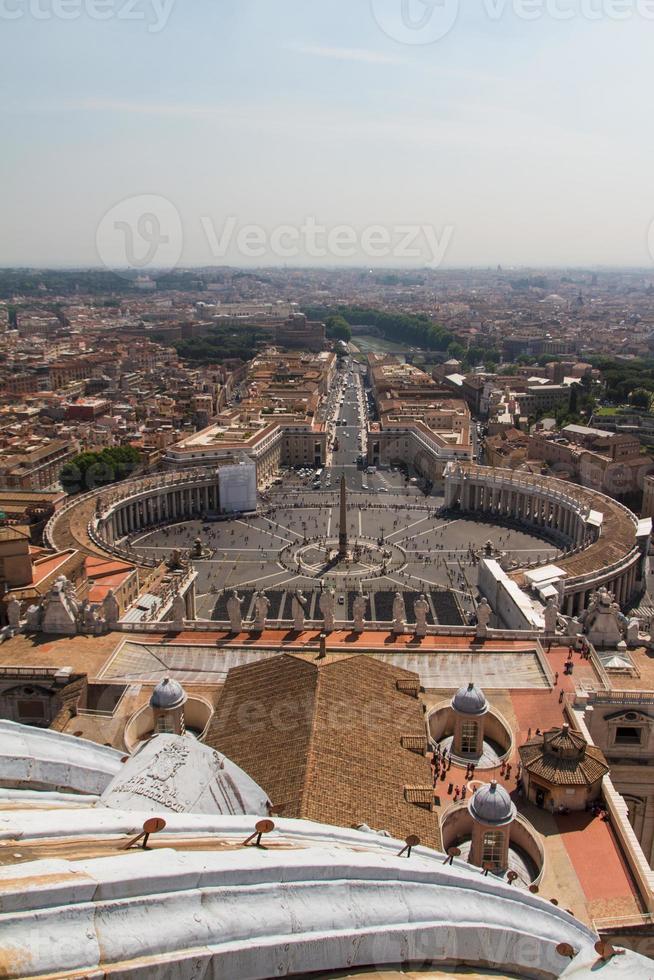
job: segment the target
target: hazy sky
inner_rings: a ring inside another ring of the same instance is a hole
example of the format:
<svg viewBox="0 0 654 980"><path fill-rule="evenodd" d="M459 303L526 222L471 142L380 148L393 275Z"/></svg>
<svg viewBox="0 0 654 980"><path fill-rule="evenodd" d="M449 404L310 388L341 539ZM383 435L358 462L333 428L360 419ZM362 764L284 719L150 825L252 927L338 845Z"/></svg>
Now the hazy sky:
<svg viewBox="0 0 654 980"><path fill-rule="evenodd" d="M654 89L654 0L491 0L428 0L211 0L0 0L0 106L2 113L0 265L136 264L342 264L652 264L647 235L654 216L654 131L651 106Z"/></svg>

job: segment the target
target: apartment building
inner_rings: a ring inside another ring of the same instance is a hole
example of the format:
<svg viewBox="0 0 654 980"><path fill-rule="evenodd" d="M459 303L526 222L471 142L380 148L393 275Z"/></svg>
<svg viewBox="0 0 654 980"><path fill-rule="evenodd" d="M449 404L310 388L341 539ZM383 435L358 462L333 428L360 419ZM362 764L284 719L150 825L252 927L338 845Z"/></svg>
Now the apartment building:
<svg viewBox="0 0 654 980"><path fill-rule="evenodd" d="M70 441L58 439L48 440L39 446L17 453L13 448L0 450L0 485L10 489L39 490L57 486L62 465L75 455L77 447Z"/></svg>
<svg viewBox="0 0 654 980"><path fill-rule="evenodd" d="M654 467L653 457L640 453L640 441L635 436L605 432L581 425L568 425L558 432L546 433L538 432L531 436L529 442L529 458L542 461L585 486L605 492L614 497L621 497L637 493L643 486L645 477Z"/></svg>
<svg viewBox="0 0 654 980"><path fill-rule="evenodd" d="M401 460L407 463L432 483L440 482L447 462L472 459L471 424L470 408L462 397L453 397L451 390L438 384L434 379L413 365L401 363L394 357L370 354L368 358L368 373L380 421L371 427L368 440L368 462L373 465L390 465Z"/></svg>

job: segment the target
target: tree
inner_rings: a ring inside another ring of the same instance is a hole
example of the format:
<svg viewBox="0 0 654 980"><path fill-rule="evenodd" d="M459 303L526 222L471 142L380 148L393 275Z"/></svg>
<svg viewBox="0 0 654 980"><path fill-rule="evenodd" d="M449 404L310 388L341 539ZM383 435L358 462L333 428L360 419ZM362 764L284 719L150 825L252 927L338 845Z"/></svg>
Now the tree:
<svg viewBox="0 0 654 980"><path fill-rule="evenodd" d="M459 360L461 361L464 357L466 352L462 344L457 341L452 341L447 348L447 353L449 358Z"/></svg>
<svg viewBox="0 0 654 980"><path fill-rule="evenodd" d="M139 464L141 456L138 450L130 446L111 447L98 452L84 452L75 457L64 465L60 473L60 481L65 491L69 494L84 492L122 480L133 472Z"/></svg>
<svg viewBox="0 0 654 980"><path fill-rule="evenodd" d="M304 311L311 320L327 320L333 316L341 316L348 325L369 328L374 327L385 339L411 346L415 346L430 350L445 351L454 338L450 332L440 325L432 321L424 314L415 314L396 313L372 308L340 306L336 308L308 307Z"/></svg>
<svg viewBox="0 0 654 980"><path fill-rule="evenodd" d="M326 335L329 340L338 340L348 343L351 339L352 333L349 325L345 319L339 315L333 315L328 318L326 322Z"/></svg>
<svg viewBox="0 0 654 980"><path fill-rule="evenodd" d="M651 393L643 388L638 388L629 393L629 402L633 407L648 410L651 402Z"/></svg>

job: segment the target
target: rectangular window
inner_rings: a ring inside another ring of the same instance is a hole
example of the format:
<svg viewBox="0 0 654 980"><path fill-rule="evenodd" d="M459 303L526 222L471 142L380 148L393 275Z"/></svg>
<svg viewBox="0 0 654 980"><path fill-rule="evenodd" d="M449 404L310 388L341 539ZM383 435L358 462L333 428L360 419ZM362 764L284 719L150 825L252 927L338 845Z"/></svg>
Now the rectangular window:
<svg viewBox="0 0 654 980"><path fill-rule="evenodd" d="M22 699L17 702L18 713L21 720L29 720L40 721L45 720L45 702L37 700L30 700Z"/></svg>
<svg viewBox="0 0 654 980"><path fill-rule="evenodd" d="M503 853L503 840L504 836L502 832L494 831L490 831L484 834L482 853L482 865L488 863L498 867L501 865Z"/></svg>
<svg viewBox="0 0 654 980"><path fill-rule="evenodd" d="M642 729L633 727L624 726L620 726L616 728L615 745L636 746L641 744Z"/></svg>
<svg viewBox="0 0 654 980"><path fill-rule="evenodd" d="M476 753L477 747L478 727L477 722L471 721L463 722L462 727L461 749L463 753Z"/></svg>

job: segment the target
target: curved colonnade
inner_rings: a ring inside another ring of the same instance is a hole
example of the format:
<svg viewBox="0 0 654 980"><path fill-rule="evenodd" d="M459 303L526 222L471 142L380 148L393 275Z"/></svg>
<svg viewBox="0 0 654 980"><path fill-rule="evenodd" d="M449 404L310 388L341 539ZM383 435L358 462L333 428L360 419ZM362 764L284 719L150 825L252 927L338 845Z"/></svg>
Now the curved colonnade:
<svg viewBox="0 0 654 980"><path fill-rule="evenodd" d="M120 541L132 533L163 525L197 519L206 515L220 513L220 498L218 468L195 468L189 470L126 481L116 486L76 497L50 519L44 533L47 543L58 550L74 547L90 553L111 554L144 567L154 566L156 562L122 546Z"/></svg>
<svg viewBox="0 0 654 980"><path fill-rule="evenodd" d="M562 534L568 542L568 548L555 565L563 574L563 614L571 616L577 615L587 606L591 593L603 586L612 591L621 607L627 606L642 590L650 533L642 530L640 521L628 508L604 494L550 477L543 477L470 464L450 466L445 475L445 502L447 507L460 509L463 513L480 514L500 520L516 520L536 530ZM511 576L522 588L527 585L524 569L512 572Z"/></svg>
<svg viewBox="0 0 654 980"><path fill-rule="evenodd" d="M586 607L591 593L603 586L612 591L623 608L642 590L645 561L649 544L649 530L643 529L637 517L628 508L603 494L550 477L540 477L470 464L451 464L445 472L445 505L449 508L498 520L517 520L539 533L563 535L569 547L555 564L563 574L563 613L574 617ZM114 555L146 568L156 565L156 561L140 556L120 543L130 534L166 524L196 519L222 511L217 467L191 469L132 480L73 499L50 519L45 531L46 542L55 549L76 548L89 553ZM510 573L520 587L527 587L524 568Z"/></svg>

